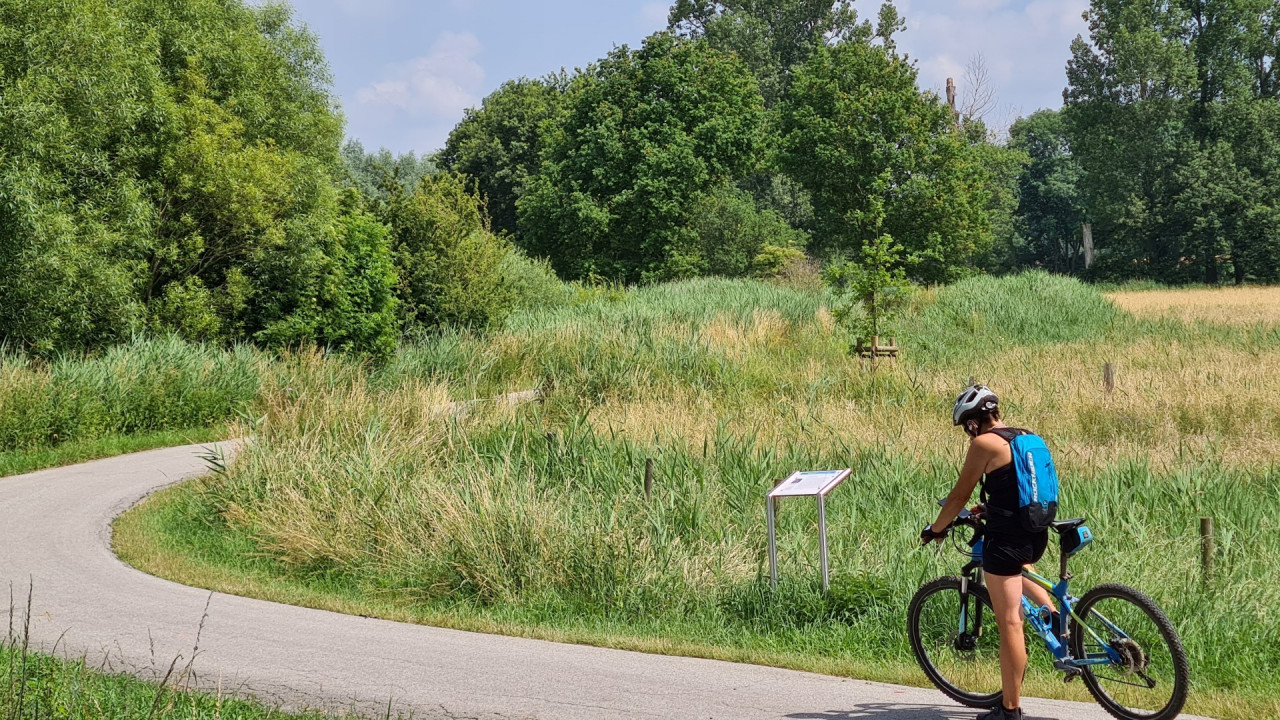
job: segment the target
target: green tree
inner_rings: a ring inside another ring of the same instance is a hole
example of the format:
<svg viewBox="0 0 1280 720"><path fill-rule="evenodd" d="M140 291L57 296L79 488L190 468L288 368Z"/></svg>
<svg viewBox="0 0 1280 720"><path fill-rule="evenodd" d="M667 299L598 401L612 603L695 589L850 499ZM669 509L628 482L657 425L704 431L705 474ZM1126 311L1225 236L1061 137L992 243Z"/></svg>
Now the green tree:
<svg viewBox="0 0 1280 720"><path fill-rule="evenodd" d="M577 79L567 95L565 117L546 141L545 160L517 204L521 242L533 254L549 258L561 276L577 279L595 276L629 282L699 273L701 260L691 251L698 243L690 222L701 198L714 189L751 173L761 160L763 107L755 80L738 59L700 44L662 33L649 37L638 51L621 47Z"/></svg>
<svg viewBox="0 0 1280 720"><path fill-rule="evenodd" d="M283 343L315 341L322 308L319 287L329 269L339 203L332 182L341 130L324 60L314 37L295 24L284 5L253 6L221 0L65 0L14 0L0 4L0 127L0 257L0 339L40 350L104 345L149 326L214 339L250 338Z"/></svg>
<svg viewBox="0 0 1280 720"><path fill-rule="evenodd" d="M411 330L433 330L445 326L459 326L482 330L497 327L509 313L515 299L503 276L504 261L512 250L507 242L492 234L478 198L465 177L455 173L444 172L424 178L418 187L409 192L400 187L394 190L382 219L390 226L399 282L399 294L405 326Z"/></svg>
<svg viewBox="0 0 1280 720"><path fill-rule="evenodd" d="M831 264L824 273L824 278L837 298L833 313L835 319L851 331L855 345L862 344L869 345L876 338L889 331L895 318L905 305L912 287L902 267L904 248L886 234L878 234L862 245L857 261L844 261ZM871 215L884 219L883 206L872 209Z"/></svg>
<svg viewBox="0 0 1280 720"><path fill-rule="evenodd" d="M486 200L494 230L518 238L517 201L524 192L530 176L538 170L543 146L544 124L559 116L562 95L569 81L566 76L553 76L543 80L520 79L506 82L483 101L480 108L465 111L464 118L451 132L439 159L446 168L464 173L477 181L479 191Z"/></svg>
<svg viewBox="0 0 1280 720"><path fill-rule="evenodd" d="M737 54L756 75L767 106L771 107L782 99L789 85L793 68L807 61L816 49L826 44L847 41L862 41L876 35L891 45L892 35L904 26L892 2L883 3L877 27L860 20L851 0L677 0L669 13L669 29L682 36L705 40L716 49Z"/></svg>
<svg viewBox="0 0 1280 720"><path fill-rule="evenodd" d="M1279 237L1275 230L1277 168L1259 152L1258 139L1275 138L1273 62L1276 54L1275 23L1277 4L1272 0L1180 0L1171 3L1139 4L1095 0L1089 11L1090 37L1076 39L1068 67L1067 118L1072 150L1081 167L1084 204L1095 225L1101 272L1119 277L1142 276L1170 282L1195 281L1218 283L1228 269L1237 282L1274 277Z"/></svg>
<svg viewBox="0 0 1280 720"><path fill-rule="evenodd" d="M1084 270L1081 227L1086 219L1080 197L1081 168L1072 154L1065 123L1060 111L1042 110L1015 122L1010 130L1010 146L1025 153L1030 161L1018 179L1016 222L1019 244L1009 248L1003 268L1042 266L1054 272L1076 274Z"/></svg>
<svg viewBox="0 0 1280 720"><path fill-rule="evenodd" d="M967 273L990 251L991 237L989 212L991 173L979 163L969 143L955 131L951 111L934 96L917 90L915 69L890 49L865 42L848 42L818 49L806 64L796 69L791 89L782 106L782 167L812 194L815 216L812 249L818 256L849 256L858 253L864 243L886 233L904 246L907 274L922 282L946 282Z"/></svg>
<svg viewBox="0 0 1280 720"><path fill-rule="evenodd" d="M417 187L422 178L435 173L437 169L435 161L426 155L419 156L412 152L396 155L384 147L375 153L367 152L360 140L350 139L342 146L341 153L345 171L345 182L362 196L376 205L387 201L392 188L396 186L411 188Z"/></svg>

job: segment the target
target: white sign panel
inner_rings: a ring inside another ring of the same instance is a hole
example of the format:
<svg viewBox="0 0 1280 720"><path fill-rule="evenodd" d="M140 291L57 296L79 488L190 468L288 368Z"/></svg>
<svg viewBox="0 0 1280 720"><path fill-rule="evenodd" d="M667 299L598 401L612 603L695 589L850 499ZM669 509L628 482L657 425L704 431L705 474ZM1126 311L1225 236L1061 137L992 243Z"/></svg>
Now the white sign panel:
<svg viewBox="0 0 1280 720"><path fill-rule="evenodd" d="M770 498L805 496L825 496L851 474L851 469L837 470L796 472L777 485L769 494Z"/></svg>

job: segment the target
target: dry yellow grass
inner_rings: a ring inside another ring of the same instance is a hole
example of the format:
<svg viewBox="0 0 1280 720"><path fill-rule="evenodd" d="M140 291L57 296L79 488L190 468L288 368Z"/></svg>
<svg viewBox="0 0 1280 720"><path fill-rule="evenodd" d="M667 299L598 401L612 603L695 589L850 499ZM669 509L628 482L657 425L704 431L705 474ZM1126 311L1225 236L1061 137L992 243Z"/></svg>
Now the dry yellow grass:
<svg viewBox="0 0 1280 720"><path fill-rule="evenodd" d="M1233 325L1280 324L1280 287L1245 287L1212 289L1178 290L1128 291L1112 293L1107 296L1119 307L1139 317L1150 318L1172 318L1188 322L1207 322Z"/></svg>
<svg viewBox="0 0 1280 720"><path fill-rule="evenodd" d="M1062 464L1075 471L1096 470L1122 457L1140 457L1166 468L1211 458L1238 467L1268 466L1280 460L1280 350L1225 348L1192 335L1181 341L1142 336L1104 345L1092 341L1066 345L1000 348L982 360L981 378L1007 400L1007 420L1036 430L1051 439ZM696 449L722 427L734 434L753 433L766 442L824 439L854 447L882 447L921 458L942 454L960 459L965 445L963 436L950 425L947 406L935 398L951 396L960 381L949 368L921 370L904 363L883 362L876 371L883 385L902 389L890 402L883 393L850 395L848 391L866 383L866 370L854 359L838 365L812 358L791 361L792 348L777 338L809 332L822 336L833 332L822 321L823 310L807 330L790 326L779 318L758 315L743 323L722 315L707 325L695 339L724 352L729 361L769 369L797 381L768 398L735 396L685 384L655 384L648 393L610 398L590 414L593 423L642 441L658 438ZM1104 392L1101 366L1108 361L1116 365L1114 392ZM805 392L805 388L836 388L831 392Z"/></svg>

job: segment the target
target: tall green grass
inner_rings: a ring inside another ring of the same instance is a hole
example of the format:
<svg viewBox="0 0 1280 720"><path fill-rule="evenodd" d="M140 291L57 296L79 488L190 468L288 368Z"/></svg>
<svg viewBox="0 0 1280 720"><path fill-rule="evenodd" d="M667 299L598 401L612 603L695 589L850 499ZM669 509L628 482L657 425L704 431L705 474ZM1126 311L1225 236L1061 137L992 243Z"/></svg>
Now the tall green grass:
<svg viewBox="0 0 1280 720"><path fill-rule="evenodd" d="M989 353L1003 346L1029 346L1102 339L1124 315L1094 289L1073 278L1036 271L1030 271L1019 275L1003 277L977 276L941 289L918 308L904 323L910 351L931 361L959 355Z"/></svg>
<svg viewBox="0 0 1280 720"><path fill-rule="evenodd" d="M252 555L272 558L273 572L303 583L337 581L361 595L393 597L420 609L518 620L549 628L584 624L744 649L807 655L835 662L911 661L902 619L906 602L922 581L960 566L960 557L917 550L917 529L954 482L955 463L944 455L915 460L883 449L795 442L778 445L721 432L703 451L678 441L656 444L603 433L587 424L550 427L536 413L494 423L409 426L383 403L362 404L347 398L342 425L325 423L309 412L276 424L224 475L189 487L167 511L168 533L175 538L213 522ZM1272 520L1280 514L1280 476L1274 471L1247 472L1210 465L1169 471L1128 457L1098 472L1070 478L1064 508L1088 516L1099 540L1072 563L1080 589L1099 582L1131 582L1162 603L1184 636L1199 688L1264 693L1276 687L1271 669L1280 665L1280 591L1262 582L1280 551ZM854 467L854 476L829 499L830 547L835 562L832 594L819 592L813 506L796 500L783 505L779 525L783 583L778 594L769 591L762 497L774 481L797 468ZM1211 585L1200 581L1198 517L1213 515L1219 529L1218 575ZM653 498L645 500L641 480L646 457L657 460Z"/></svg>
<svg viewBox="0 0 1280 720"><path fill-rule="evenodd" d="M98 357L64 356L50 362L11 354L0 356L0 452L50 447L66 442L91 440L108 436L209 427L225 423L248 411L259 397L270 365L267 358L246 347L226 351L213 347L190 344L175 338L136 341L112 348Z"/></svg>

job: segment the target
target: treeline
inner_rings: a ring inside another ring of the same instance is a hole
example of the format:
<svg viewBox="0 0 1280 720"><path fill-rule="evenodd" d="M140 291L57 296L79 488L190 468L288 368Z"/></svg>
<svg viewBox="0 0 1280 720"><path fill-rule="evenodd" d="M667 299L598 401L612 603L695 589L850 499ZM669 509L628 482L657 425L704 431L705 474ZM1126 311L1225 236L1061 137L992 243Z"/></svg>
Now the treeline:
<svg viewBox="0 0 1280 720"><path fill-rule="evenodd" d="M1176 0L1159 4L1095 0L1087 14L1091 36L1073 43L1063 110L1039 112L1014 124L1010 145L1029 154L1030 163L1019 181L1018 233L1009 259L1016 264L1042 264L1054 270L1116 280L1143 278L1169 283L1280 282L1280 68L1275 64L1280 47L1280 3L1273 0ZM1086 272L1082 224L1090 223L1097 260Z"/></svg>
<svg viewBox="0 0 1280 720"><path fill-rule="evenodd" d="M465 115L438 159L443 166L475 179L498 229L531 255L548 258L563 278L639 282L705 275L769 275L806 255L824 260L855 255L865 242L888 234L902 247L896 259L917 282L947 282L990 265L997 227L1011 225L1012 185L1022 154L992 144L978 119L957 117L936 95L919 91L915 66L897 51L893 36L904 26L892 3L885 3L873 19L860 18L851 1L799 0L681 0L672 7L668 31L651 36L637 49L620 48L580 73L508 82Z"/></svg>
<svg viewBox="0 0 1280 720"><path fill-rule="evenodd" d="M1280 272L1280 221L1275 1L1183 0L1149 7L1094 0L1090 40L1075 43L1064 111L1038 113L1015 124L1008 142L996 142L982 121L919 89L915 67L895 46L904 22L890 2L863 18L848 0L680 0L671 7L669 29L574 72L508 82L465 115L438 156L396 156L342 143L342 120L320 46L284 5L221 0L7 0L0 13L0 344L43 353L106 346L139 334L167 333L216 342L248 341L268 347L314 345L386 355L402 337L447 326L494 327L515 307L562 301L574 293L555 277L584 284L649 282L704 275L769 276L789 272L808 258L824 263L875 256L879 273L920 283L946 283L969 274L1034 266L1107 278L1145 277L1166 281L1275 280ZM1092 226L1097 261L1087 268L1081 228Z"/></svg>
<svg viewBox="0 0 1280 720"><path fill-rule="evenodd" d="M379 354L389 353L404 334L451 324L480 327L494 324L516 301L512 285L554 281L549 270L514 255L510 243L492 234L471 183L417 158L367 156L359 147L340 148L344 128L317 39L293 21L287 5L200 0L8 0L0 5L0 338L5 348L44 352L101 347L151 332L217 342L248 341L271 347L319 345Z"/></svg>

